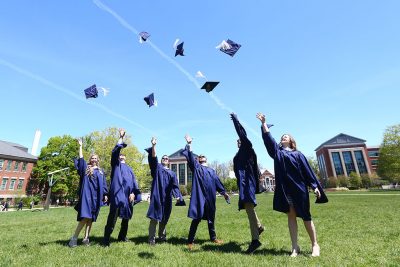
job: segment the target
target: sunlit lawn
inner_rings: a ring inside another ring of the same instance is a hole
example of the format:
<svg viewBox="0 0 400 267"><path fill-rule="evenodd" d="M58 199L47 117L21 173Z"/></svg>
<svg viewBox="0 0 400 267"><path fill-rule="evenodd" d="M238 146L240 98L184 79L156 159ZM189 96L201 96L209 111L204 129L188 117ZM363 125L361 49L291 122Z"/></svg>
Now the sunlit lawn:
<svg viewBox="0 0 400 267"><path fill-rule="evenodd" d="M108 249L100 246L108 211L108 207L102 208L98 222L94 223L91 239L91 246L87 247L81 245L72 249L66 246L76 226L76 213L73 208L64 208L52 209L48 212L35 212L31 211L0 213L0 266L119 266L123 264L131 266L243 266L300 265L313 266L400 266L400 192L382 193L355 192L351 191L342 193L328 193L329 203L321 205L312 204L312 215L317 228L318 238L321 248L321 258L310 258L311 249L309 240L301 221L299 221L299 242L302 249L301 255L296 258L289 258L290 240L287 228L286 215L272 211L272 194L268 193L258 196L259 205L256 210L266 230L261 236L262 247L252 255L243 254L250 240L250 234L247 217L245 211L237 212L237 197L232 197L232 205L227 205L221 197L217 201L217 210L216 227L218 238L223 239L225 244L218 246L208 242L208 232L206 223L202 222L199 227L196 239L196 249L190 252L186 248L186 242L190 221L187 217L187 207L174 207L167 229L168 243L152 247L147 244L148 220L145 216L148 206L146 202L135 206L134 217L130 222L128 236L132 243L123 243L113 242ZM119 229L120 219L112 236L116 239Z"/></svg>

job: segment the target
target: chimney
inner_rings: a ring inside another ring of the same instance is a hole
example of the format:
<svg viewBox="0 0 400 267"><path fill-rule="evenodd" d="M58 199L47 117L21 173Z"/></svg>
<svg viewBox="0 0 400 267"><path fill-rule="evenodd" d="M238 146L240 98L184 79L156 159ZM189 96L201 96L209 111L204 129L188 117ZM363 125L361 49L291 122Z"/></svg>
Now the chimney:
<svg viewBox="0 0 400 267"><path fill-rule="evenodd" d="M41 135L41 132L38 128L35 133L35 134L32 146L31 153L32 155L37 156L37 151Z"/></svg>

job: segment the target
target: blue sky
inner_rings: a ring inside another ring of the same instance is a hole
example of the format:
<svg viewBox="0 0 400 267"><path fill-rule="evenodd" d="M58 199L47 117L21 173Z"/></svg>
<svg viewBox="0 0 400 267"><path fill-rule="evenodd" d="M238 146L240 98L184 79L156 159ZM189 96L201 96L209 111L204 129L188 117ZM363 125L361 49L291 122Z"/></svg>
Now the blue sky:
<svg viewBox="0 0 400 267"><path fill-rule="evenodd" d="M307 156L315 156L314 149L340 132L367 140L369 146L380 145L386 127L399 123L400 50L400 2L396 1L210 1L89 1L0 1L0 84L2 115L0 139L31 147L36 128L42 131L40 147L45 146L49 137L67 134L77 137L112 126L125 128L133 137L134 144L141 150L148 146L152 135L158 136L158 153L171 154L185 145L184 136L186 132L194 137L193 150L208 155L209 161L218 160L222 163L232 159L236 151L236 135L228 112L234 111L245 126L262 165L272 170L273 163L267 154L261 139L259 123L255 116L258 111L267 114L267 121L276 125L270 130L277 140L283 133L291 133L295 138L301 151ZM233 58L214 49L221 41L228 38L241 44L241 48ZM83 90L93 84L111 89L108 96L85 100ZM204 81L193 77L199 69L209 80L221 81L211 95L199 89ZM174 57L173 43L177 37L185 43L185 57ZM142 98L153 91L159 107L148 108ZM141 31L149 31L151 43L139 44L137 34Z"/></svg>

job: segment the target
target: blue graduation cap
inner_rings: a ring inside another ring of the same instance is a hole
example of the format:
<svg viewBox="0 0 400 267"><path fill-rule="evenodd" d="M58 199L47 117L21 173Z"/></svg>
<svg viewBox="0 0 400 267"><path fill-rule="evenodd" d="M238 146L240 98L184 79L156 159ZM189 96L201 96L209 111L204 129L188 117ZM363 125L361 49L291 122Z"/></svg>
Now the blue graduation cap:
<svg viewBox="0 0 400 267"><path fill-rule="evenodd" d="M267 127L268 129L272 127L273 126L275 125L273 124L267 124Z"/></svg>
<svg viewBox="0 0 400 267"><path fill-rule="evenodd" d="M218 81L207 81L201 88L201 89L205 89L207 93L211 92L219 83Z"/></svg>
<svg viewBox="0 0 400 267"><path fill-rule="evenodd" d="M145 97L144 96L144 100L149 107L153 106L153 105L157 106L157 101L155 101L154 97L154 93L151 93L151 94Z"/></svg>
<svg viewBox="0 0 400 267"><path fill-rule="evenodd" d="M151 35L147 32L143 31L144 32L140 32L139 34L140 38L139 36L139 42L142 43L146 41L150 36Z"/></svg>
<svg viewBox="0 0 400 267"><path fill-rule="evenodd" d="M184 56L183 52L184 52L183 46L184 42L182 42L176 46L175 58L177 55Z"/></svg>
<svg viewBox="0 0 400 267"><path fill-rule="evenodd" d="M231 56L232 58L236 53L239 49L240 49L241 45L229 39L227 40L222 42L220 46L219 45L220 51L221 51Z"/></svg>
<svg viewBox="0 0 400 267"><path fill-rule="evenodd" d="M97 98L98 96L98 91L96 85L97 84L93 84L93 85L86 89L84 91L86 98L86 99L91 98Z"/></svg>

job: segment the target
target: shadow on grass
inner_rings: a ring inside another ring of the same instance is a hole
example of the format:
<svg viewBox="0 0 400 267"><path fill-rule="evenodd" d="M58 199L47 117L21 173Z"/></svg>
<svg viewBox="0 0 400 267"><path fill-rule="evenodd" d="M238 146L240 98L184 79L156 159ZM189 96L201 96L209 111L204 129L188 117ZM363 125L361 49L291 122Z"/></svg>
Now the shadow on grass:
<svg viewBox="0 0 400 267"><path fill-rule="evenodd" d="M229 253L242 253L242 251L239 243L235 242L230 242L219 245L213 244L211 241L207 240L196 240L195 242L195 246L206 242L210 242L209 244L207 244L200 246L201 250L193 250L193 252L210 251L214 252ZM198 242L201 241L203 242Z"/></svg>
<svg viewBox="0 0 400 267"><path fill-rule="evenodd" d="M255 255L270 255L279 256L288 255L290 254L289 251L282 249L276 250L278 249L271 248L273 249L263 248L264 249L259 249L252 253Z"/></svg>
<svg viewBox="0 0 400 267"><path fill-rule="evenodd" d="M138 253L138 256L143 259L152 259L156 258L155 254L151 252L142 252Z"/></svg>
<svg viewBox="0 0 400 267"><path fill-rule="evenodd" d="M156 245L163 244L182 245L183 245L187 244L187 240L186 238L172 237L171 238L167 237L167 241L165 242L157 242L157 238L156 241ZM147 235L145 236L138 236L131 239L135 244L147 244L148 242L148 237ZM205 241L200 242L203 243L207 241Z"/></svg>
<svg viewBox="0 0 400 267"><path fill-rule="evenodd" d="M68 246L70 239L66 239L68 240L59 240L48 242L41 242L40 241L39 246L45 246L53 244L57 244L63 246ZM102 245L103 241L103 237L97 236L92 236L94 237L89 237L90 243L90 245ZM111 236L110 241L111 244L115 242L122 242L112 237ZM83 245L82 243L82 239L84 238L78 238L78 243L77 241L78 246ZM24 246L28 246L26 245L22 245L22 247Z"/></svg>

